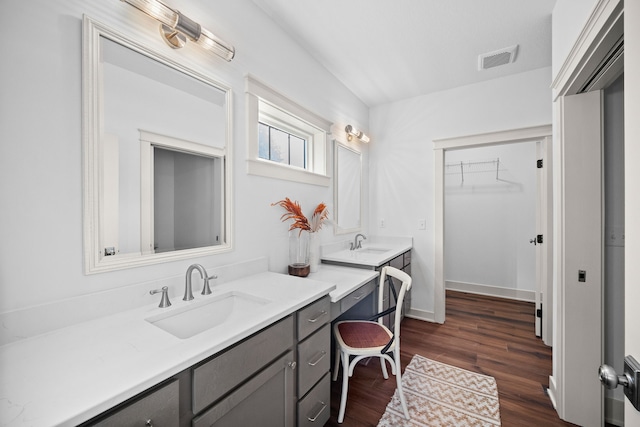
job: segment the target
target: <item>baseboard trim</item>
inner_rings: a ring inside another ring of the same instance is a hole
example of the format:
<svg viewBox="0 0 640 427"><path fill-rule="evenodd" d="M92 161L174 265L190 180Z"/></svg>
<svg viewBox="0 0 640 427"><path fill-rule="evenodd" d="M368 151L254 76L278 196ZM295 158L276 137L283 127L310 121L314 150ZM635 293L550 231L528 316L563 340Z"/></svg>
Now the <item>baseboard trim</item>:
<svg viewBox="0 0 640 427"><path fill-rule="evenodd" d="M405 317L424 321L428 321L436 324L434 312L428 311L411 308L405 313Z"/></svg>
<svg viewBox="0 0 640 427"><path fill-rule="evenodd" d="M445 286L447 290L451 290L471 293L476 294L517 300L531 302L535 302L535 292L533 291L515 289L481 284L452 281L446 281Z"/></svg>
<svg viewBox="0 0 640 427"><path fill-rule="evenodd" d="M558 409L556 397L557 392L555 380L553 376L549 376L549 388L547 389L547 393L551 402L553 406L556 410L558 413Z"/></svg>

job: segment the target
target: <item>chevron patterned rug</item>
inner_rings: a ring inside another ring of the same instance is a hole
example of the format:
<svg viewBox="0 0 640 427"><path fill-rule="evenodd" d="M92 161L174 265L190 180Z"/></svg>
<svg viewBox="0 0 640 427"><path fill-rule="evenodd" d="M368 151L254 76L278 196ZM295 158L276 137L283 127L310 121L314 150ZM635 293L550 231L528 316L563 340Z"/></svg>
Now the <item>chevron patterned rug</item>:
<svg viewBox="0 0 640 427"><path fill-rule="evenodd" d="M397 390L377 426L380 427L454 426L458 427L475 426L501 426L497 384L493 377L479 374L428 359L419 355L414 355L402 376L403 389L411 420L405 420Z"/></svg>

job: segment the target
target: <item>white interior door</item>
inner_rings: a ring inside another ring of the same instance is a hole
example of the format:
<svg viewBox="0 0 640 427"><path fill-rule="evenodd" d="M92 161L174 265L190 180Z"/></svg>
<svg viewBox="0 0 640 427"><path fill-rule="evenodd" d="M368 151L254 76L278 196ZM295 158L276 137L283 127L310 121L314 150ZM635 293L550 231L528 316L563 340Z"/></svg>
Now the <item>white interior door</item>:
<svg viewBox="0 0 640 427"><path fill-rule="evenodd" d="M561 125L562 143L562 163L561 186L563 205L561 209L561 265L563 265L558 292L559 321L564 324L559 350L554 346L554 358L559 356L562 363L561 395L564 408L562 419L583 426L600 426L603 419L603 390L595 373L602 362L602 332L603 224L601 115L602 91L594 91L577 95L567 96L560 100L563 104Z"/></svg>
<svg viewBox="0 0 640 427"><path fill-rule="evenodd" d="M536 156L537 160L536 179L536 231L537 235L532 238L535 248L536 259L535 266L535 309L536 313L535 318L535 333L537 337L542 337L542 325L543 314L542 294L543 296L542 285L543 276L542 269L542 243L544 243L544 235L541 230L542 226L543 209L542 202L543 198L542 191L542 169L544 166L542 143L540 141L536 143ZM541 240L537 236L542 236Z"/></svg>
<svg viewBox="0 0 640 427"><path fill-rule="evenodd" d="M640 264L640 193L639 189L640 175L640 90L640 2L636 1L625 2L624 8L625 56L624 60L625 78L625 354L633 356L636 360L640 360L640 333L638 329L640 322ZM625 426L640 426L640 413L625 398Z"/></svg>
<svg viewBox="0 0 640 427"><path fill-rule="evenodd" d="M535 297L536 323L535 329L537 337L541 337L546 345L551 346L553 333L552 310L553 303L552 294L553 273L552 269L553 261L553 237L552 226L553 222L552 199L553 195L551 173L552 168L551 147L551 137L546 137L536 142L536 157L537 161L536 178L536 233L542 237L538 238L543 242L536 245L536 293Z"/></svg>

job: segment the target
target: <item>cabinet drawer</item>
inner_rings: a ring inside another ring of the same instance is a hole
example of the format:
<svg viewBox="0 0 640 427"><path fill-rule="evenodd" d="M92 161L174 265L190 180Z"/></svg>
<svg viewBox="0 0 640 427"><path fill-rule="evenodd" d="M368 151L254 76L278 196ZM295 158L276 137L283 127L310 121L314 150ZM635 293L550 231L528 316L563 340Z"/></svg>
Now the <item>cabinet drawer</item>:
<svg viewBox="0 0 640 427"><path fill-rule="evenodd" d="M235 386L251 376L294 345L294 334L293 316L289 317L247 339L236 346L220 354L209 361L193 369L193 412L196 414L232 390Z"/></svg>
<svg viewBox="0 0 640 427"><path fill-rule="evenodd" d="M302 309L297 314L298 324L297 326L298 340L301 341L330 320L330 298L326 296Z"/></svg>
<svg viewBox="0 0 640 427"><path fill-rule="evenodd" d="M132 403L116 410L105 418L95 423L91 422L87 425L103 427L125 427L144 426L149 419L155 427L170 427L179 425L179 382L175 380L168 384Z"/></svg>
<svg viewBox="0 0 640 427"><path fill-rule="evenodd" d="M402 254L394 258L390 261L390 264L391 266L401 270L404 266L404 257Z"/></svg>
<svg viewBox="0 0 640 427"><path fill-rule="evenodd" d="M342 314L359 302L376 289L377 280L375 279L352 292L340 300L340 307Z"/></svg>
<svg viewBox="0 0 640 427"><path fill-rule="evenodd" d="M295 397L294 392L295 370L290 366L294 359L291 350L258 374L202 414L193 419L193 427L213 426L218 427L256 426L279 427L292 427L295 420Z"/></svg>
<svg viewBox="0 0 640 427"><path fill-rule="evenodd" d="M298 346L298 397L300 398L306 394L311 388L330 368L330 324L325 324L322 328L302 342Z"/></svg>
<svg viewBox="0 0 640 427"><path fill-rule="evenodd" d="M298 427L323 426L329 420L330 414L330 376L328 372L317 385L311 390L307 396L298 403Z"/></svg>

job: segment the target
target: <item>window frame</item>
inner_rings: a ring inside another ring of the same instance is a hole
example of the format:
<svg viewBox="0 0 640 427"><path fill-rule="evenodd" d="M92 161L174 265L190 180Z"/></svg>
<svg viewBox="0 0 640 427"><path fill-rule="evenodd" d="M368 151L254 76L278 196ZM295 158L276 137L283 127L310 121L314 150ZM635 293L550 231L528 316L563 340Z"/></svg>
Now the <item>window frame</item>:
<svg viewBox="0 0 640 427"><path fill-rule="evenodd" d="M332 123L301 106L248 74L245 79L246 85L247 113L247 173L255 175L328 187L331 180L328 174L328 137ZM307 169L259 158L259 121L299 137L308 135L307 139Z"/></svg>

